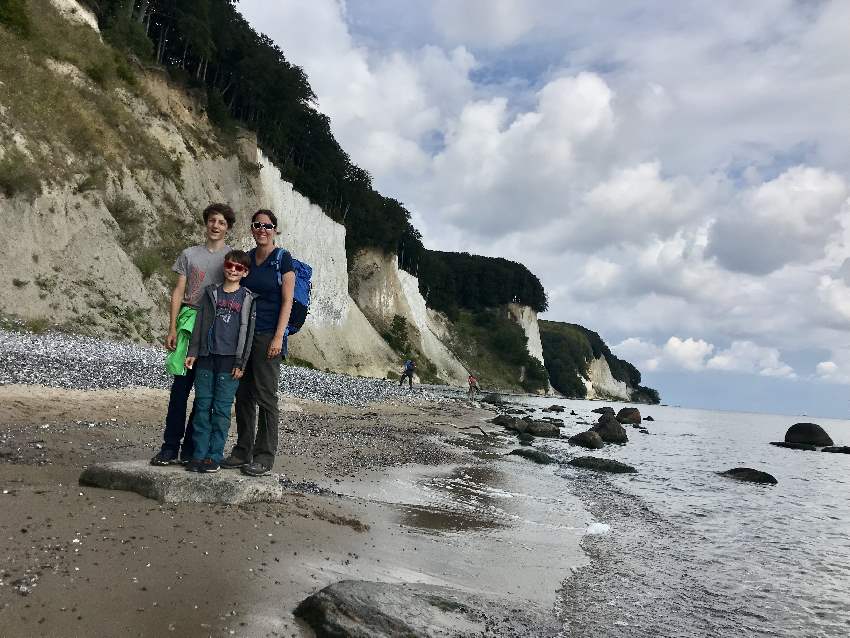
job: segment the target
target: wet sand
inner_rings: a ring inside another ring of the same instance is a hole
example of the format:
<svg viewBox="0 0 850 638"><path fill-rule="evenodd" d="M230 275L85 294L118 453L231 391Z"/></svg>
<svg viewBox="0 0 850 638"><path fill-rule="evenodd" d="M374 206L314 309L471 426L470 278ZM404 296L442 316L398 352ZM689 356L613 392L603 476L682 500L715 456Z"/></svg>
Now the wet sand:
<svg viewBox="0 0 850 638"><path fill-rule="evenodd" d="M3 636L162 635L205 636L309 636L313 633L291 615L295 605L311 593L341 579L424 582L497 595L513 606L530 599L554 610L557 590L572 568L586 562L578 543L588 517L576 500L560 490L551 470L504 454L516 444L484 420L493 414L458 403L343 407L283 398L279 454L274 471L284 474L292 488L282 503L233 506L159 503L129 492L79 487L77 480L83 467L94 462L148 458L158 449L168 392L143 388L85 391L26 386L1 386L0 391L0 618ZM495 433L486 437L475 426Z"/></svg>

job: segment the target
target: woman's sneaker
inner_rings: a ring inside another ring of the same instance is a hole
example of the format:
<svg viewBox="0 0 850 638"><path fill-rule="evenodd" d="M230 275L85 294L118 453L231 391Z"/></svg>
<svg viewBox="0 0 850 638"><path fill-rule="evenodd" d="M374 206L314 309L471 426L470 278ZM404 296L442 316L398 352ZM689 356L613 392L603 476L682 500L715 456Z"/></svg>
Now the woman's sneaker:
<svg viewBox="0 0 850 638"><path fill-rule="evenodd" d="M245 467L248 463L248 462L232 454L231 454L221 462L220 467L224 469L237 469Z"/></svg>
<svg viewBox="0 0 850 638"><path fill-rule="evenodd" d="M271 467L259 462L253 462L242 467L242 473L251 476L262 476L267 474L271 471Z"/></svg>
<svg viewBox="0 0 850 638"><path fill-rule="evenodd" d="M220 469L220 465L216 462L210 458L206 458L200 463L199 468L200 473L217 473Z"/></svg>

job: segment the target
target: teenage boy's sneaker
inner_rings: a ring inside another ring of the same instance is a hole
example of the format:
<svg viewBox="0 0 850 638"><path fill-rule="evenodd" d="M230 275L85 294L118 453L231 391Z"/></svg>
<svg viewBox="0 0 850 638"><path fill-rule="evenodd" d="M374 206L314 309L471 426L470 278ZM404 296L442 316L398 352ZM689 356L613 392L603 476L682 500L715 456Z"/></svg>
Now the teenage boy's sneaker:
<svg viewBox="0 0 850 638"><path fill-rule="evenodd" d="M192 459L187 462L185 466L185 470L191 472L200 472L201 470L202 461L193 459Z"/></svg>
<svg viewBox="0 0 850 638"><path fill-rule="evenodd" d="M231 454L221 462L220 467L224 469L237 469L242 468L249 464L247 461L241 459L235 455Z"/></svg>
<svg viewBox="0 0 850 638"><path fill-rule="evenodd" d="M178 458L176 453L168 450L162 450L150 460L150 464L156 466L165 466L178 463Z"/></svg>
<svg viewBox="0 0 850 638"><path fill-rule="evenodd" d="M199 468L199 472L204 473L217 473L220 469L220 465L216 462L210 458L206 458L200 463Z"/></svg>
<svg viewBox="0 0 850 638"><path fill-rule="evenodd" d="M246 465L241 469L242 473L251 476L262 476L267 474L271 471L271 467L259 462L253 462Z"/></svg>

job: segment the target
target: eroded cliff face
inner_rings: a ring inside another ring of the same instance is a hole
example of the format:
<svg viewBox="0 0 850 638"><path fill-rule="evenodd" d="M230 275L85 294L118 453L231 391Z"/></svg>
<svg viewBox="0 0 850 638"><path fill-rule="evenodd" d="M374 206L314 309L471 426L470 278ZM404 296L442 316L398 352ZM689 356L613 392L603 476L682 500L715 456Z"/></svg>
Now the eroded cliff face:
<svg viewBox="0 0 850 638"><path fill-rule="evenodd" d="M409 326L411 342L436 367L438 376L451 384L465 385L468 373L465 367L445 344L450 341L449 322L443 314L426 307L426 303L420 292L417 278L398 268L396 256L377 250L361 250L354 257L349 288L352 298L368 319L381 330L388 330L396 314L403 317Z"/></svg>
<svg viewBox="0 0 850 638"><path fill-rule="evenodd" d="M603 356L590 361L588 365L588 378L583 378L587 391L586 399L616 399L627 401L631 400L632 389L624 382L616 380L613 376L607 361Z"/></svg>

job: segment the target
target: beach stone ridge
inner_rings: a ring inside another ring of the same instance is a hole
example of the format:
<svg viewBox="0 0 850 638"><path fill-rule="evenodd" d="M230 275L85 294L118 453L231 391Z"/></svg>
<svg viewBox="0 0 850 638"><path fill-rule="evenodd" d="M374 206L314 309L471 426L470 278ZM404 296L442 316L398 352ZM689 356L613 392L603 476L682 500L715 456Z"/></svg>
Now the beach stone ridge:
<svg viewBox="0 0 850 638"><path fill-rule="evenodd" d="M276 476L249 477L237 472L224 470L217 473L204 473L188 472L180 465L161 467L152 466L144 460L113 462L91 465L84 469L79 479L80 485L133 492L164 503L214 503L235 505L258 502L276 502L282 500L286 490Z"/></svg>

